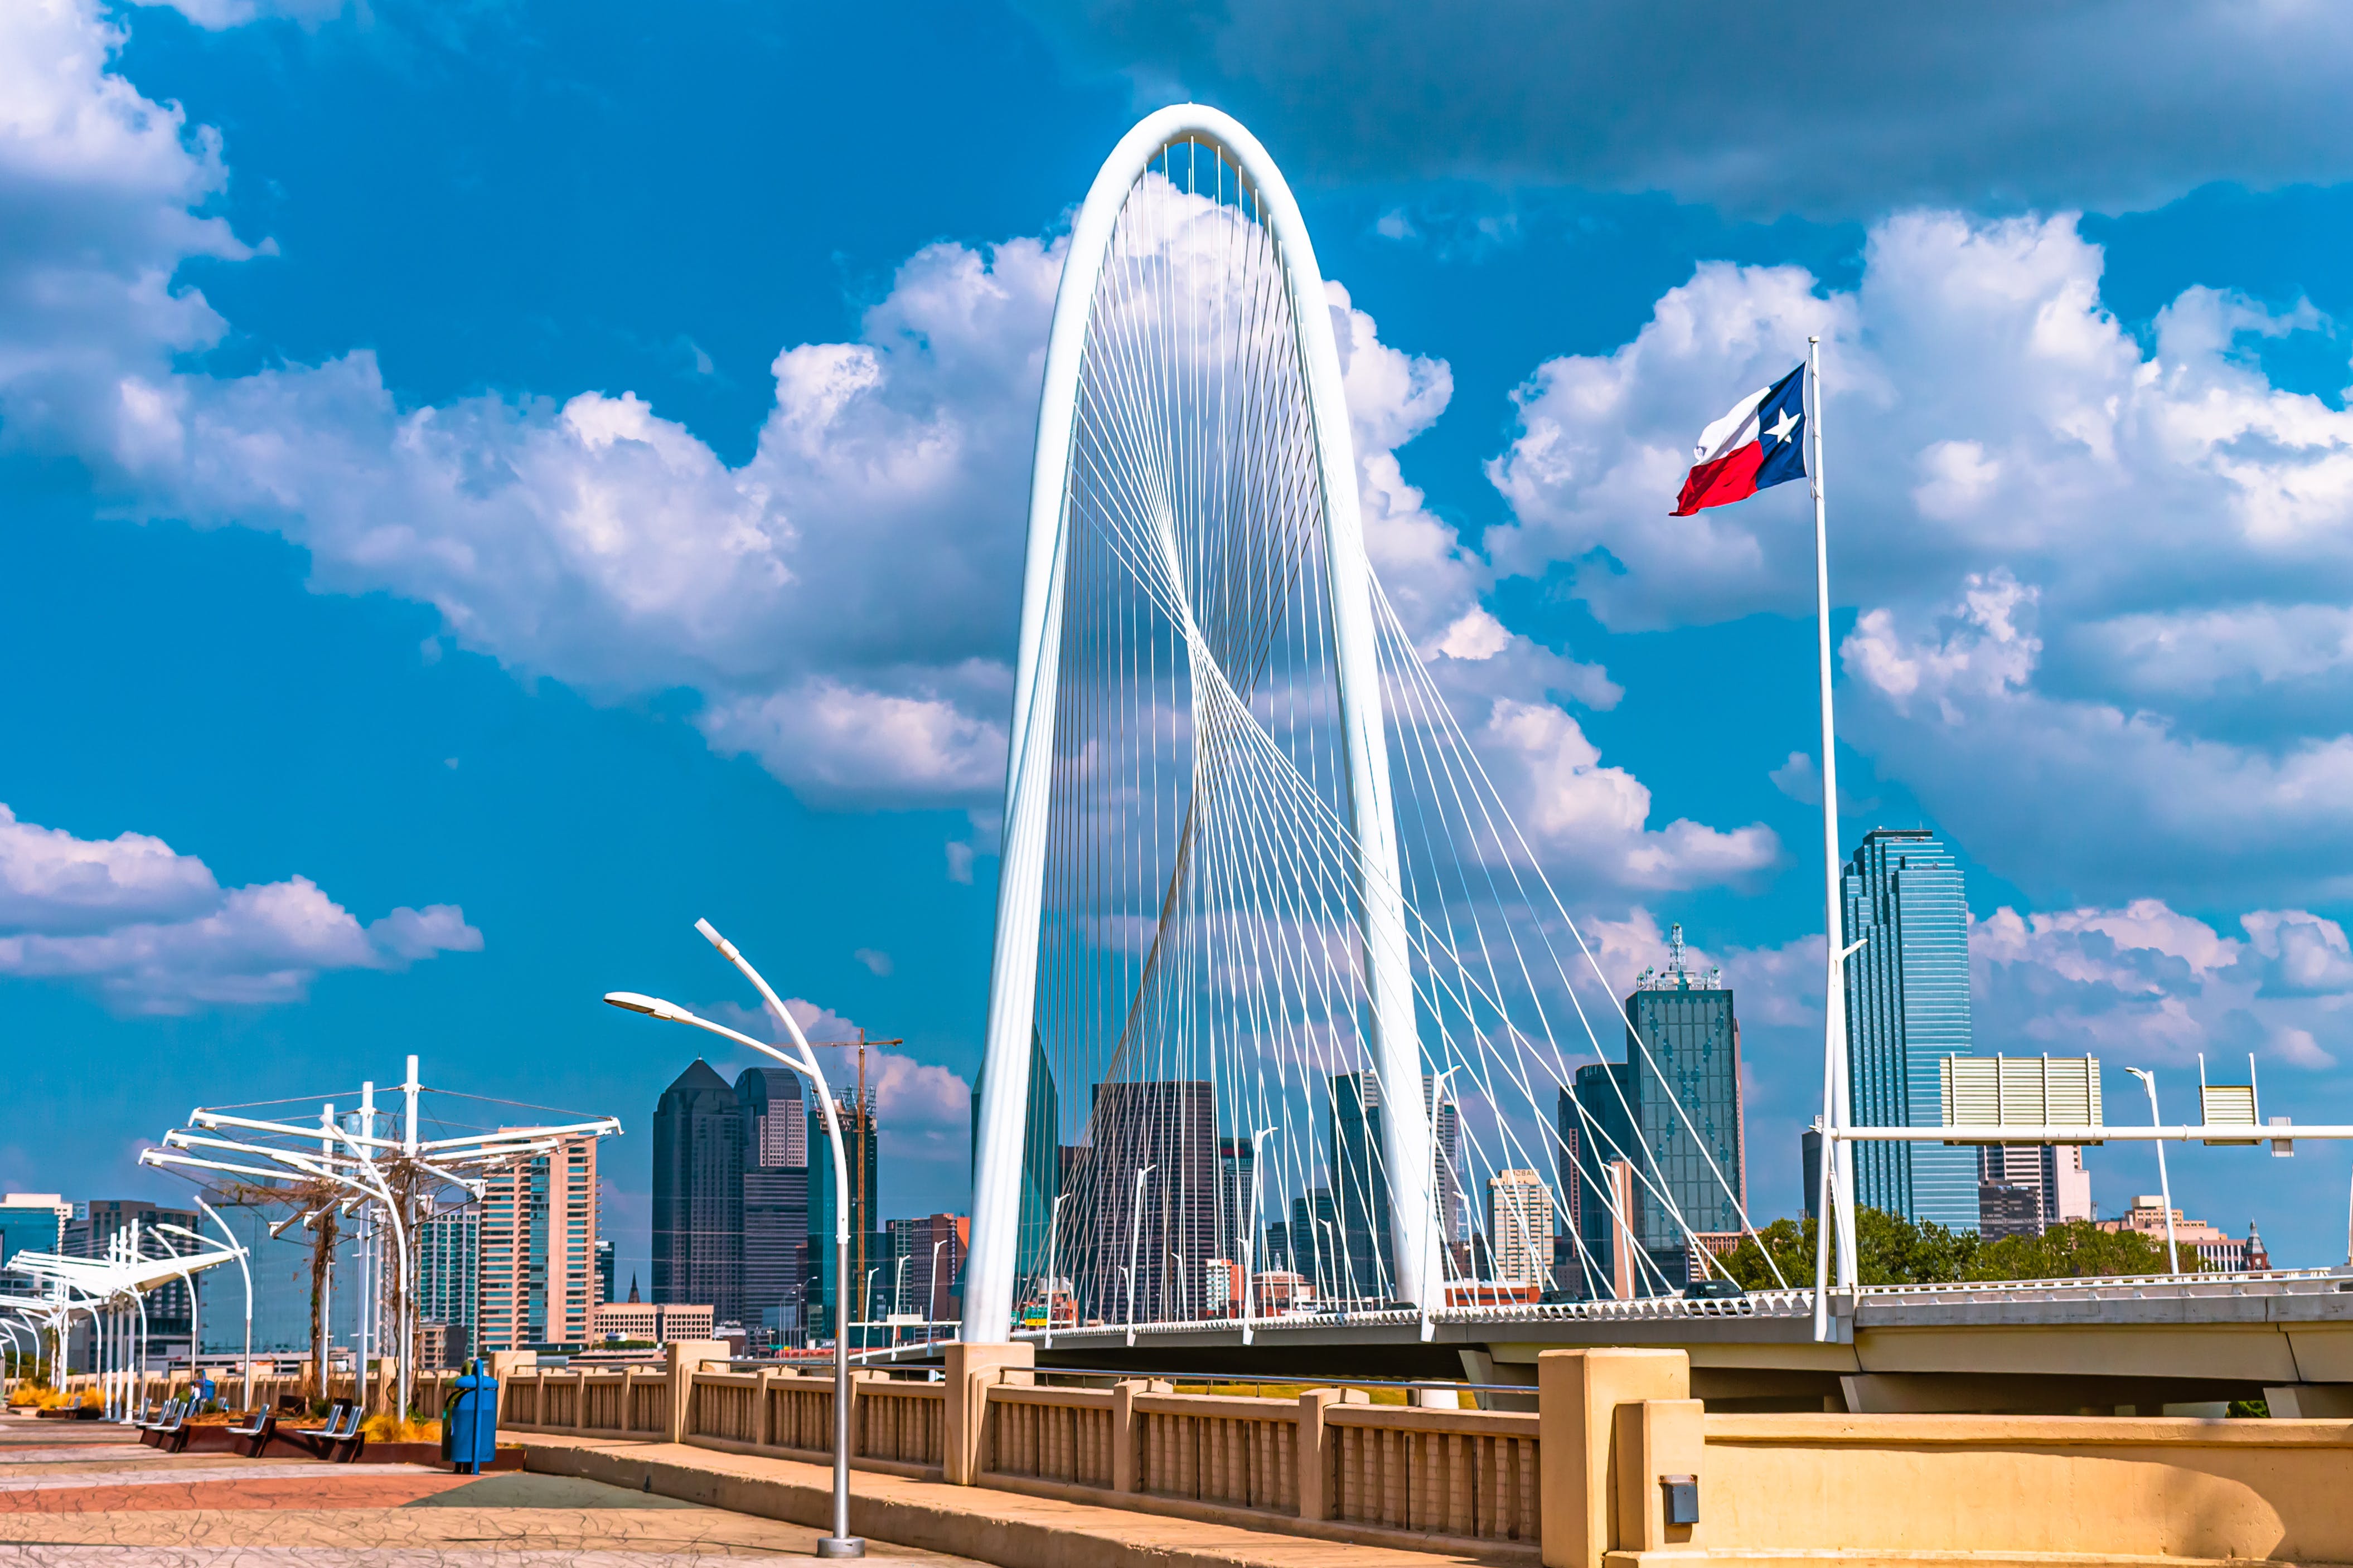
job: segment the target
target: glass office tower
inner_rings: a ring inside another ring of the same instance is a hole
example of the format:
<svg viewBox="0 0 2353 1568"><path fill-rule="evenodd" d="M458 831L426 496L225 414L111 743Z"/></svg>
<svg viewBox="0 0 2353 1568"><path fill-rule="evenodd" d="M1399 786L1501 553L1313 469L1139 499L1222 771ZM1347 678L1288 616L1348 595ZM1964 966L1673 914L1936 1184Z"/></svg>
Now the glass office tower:
<svg viewBox="0 0 2353 1568"><path fill-rule="evenodd" d="M1852 1121L1861 1126L1936 1126L1942 1121L1939 1058L1971 1053L1968 918L1962 873L1950 849L1931 830L1879 828L1863 837L1842 876L1844 940L1865 942L1846 961L1845 984ZM1854 1144L1856 1202L1905 1217L1974 1232L1979 1226L1978 1154L1970 1147L1863 1142Z"/></svg>

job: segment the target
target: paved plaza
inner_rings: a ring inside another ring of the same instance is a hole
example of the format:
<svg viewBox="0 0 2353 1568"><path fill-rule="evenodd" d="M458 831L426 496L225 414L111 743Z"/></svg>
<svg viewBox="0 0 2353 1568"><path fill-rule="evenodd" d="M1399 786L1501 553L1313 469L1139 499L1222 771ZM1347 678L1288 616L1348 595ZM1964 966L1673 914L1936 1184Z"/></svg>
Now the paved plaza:
<svg viewBox="0 0 2353 1568"><path fill-rule="evenodd" d="M518 1472L470 1477L406 1464L333 1465L301 1458L250 1459L222 1454L165 1456L118 1427L0 1415L0 1568L24 1564L97 1564L164 1568L412 1568L572 1564L636 1568L729 1561L812 1562L818 1531L573 1478ZM872 1555L944 1568L961 1568L966 1560L872 1542Z"/></svg>

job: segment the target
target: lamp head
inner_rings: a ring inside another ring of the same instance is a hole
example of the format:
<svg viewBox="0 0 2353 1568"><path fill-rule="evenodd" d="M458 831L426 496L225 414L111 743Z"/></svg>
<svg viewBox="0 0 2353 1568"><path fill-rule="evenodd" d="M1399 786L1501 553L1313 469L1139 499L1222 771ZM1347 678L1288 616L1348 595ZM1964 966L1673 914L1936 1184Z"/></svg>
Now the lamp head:
<svg viewBox="0 0 2353 1568"><path fill-rule="evenodd" d="M607 1004L624 1010L673 1022L688 1022L688 1016L684 1010L662 999L628 992L607 993L603 999Z"/></svg>

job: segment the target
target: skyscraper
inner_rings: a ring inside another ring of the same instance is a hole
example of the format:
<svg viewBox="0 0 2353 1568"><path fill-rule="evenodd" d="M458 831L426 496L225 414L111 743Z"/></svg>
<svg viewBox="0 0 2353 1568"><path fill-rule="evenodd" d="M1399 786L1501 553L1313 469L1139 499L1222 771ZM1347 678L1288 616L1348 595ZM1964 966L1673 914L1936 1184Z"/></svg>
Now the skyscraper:
<svg viewBox="0 0 2353 1568"><path fill-rule="evenodd" d="M1080 1239L1073 1282L1084 1312L1113 1322L1124 1321L1131 1303L1137 1321L1186 1316L1198 1303L1204 1266L1218 1253L1218 1142L1213 1087L1207 1079L1102 1082L1094 1087L1086 1157L1070 1208L1079 1212L1068 1224Z"/></svg>
<svg viewBox="0 0 2353 1568"><path fill-rule="evenodd" d="M596 1137L566 1137L548 1152L491 1173L480 1205L477 1354L506 1350L581 1346L587 1342L589 1311L597 1291L592 1266L598 1226Z"/></svg>
<svg viewBox="0 0 2353 1568"><path fill-rule="evenodd" d="M653 1118L652 1234L652 1296L658 1304L710 1304L720 1321L743 1321L744 1121L735 1091L700 1057L660 1095Z"/></svg>
<svg viewBox="0 0 2353 1568"><path fill-rule="evenodd" d="M1852 1118L1856 1125L1936 1126L1942 1124L1941 1057L1971 1054L1968 915L1962 873L1952 852L1930 831L1878 828L1864 837L1842 875L1843 940L1863 942L1844 966ZM1970 1147L1862 1141L1854 1145L1855 1202L1910 1219L1973 1231L1978 1227L1978 1156Z"/></svg>
<svg viewBox="0 0 2353 1568"><path fill-rule="evenodd" d="M1686 963L1682 926L1672 926L1667 966L1641 975L1626 1003L1636 1128L1651 1184L1638 1183L1636 1237L1673 1284L1687 1283L1687 1231L1717 1236L1738 1234L1746 1200L1745 1129L1740 1076L1739 1032L1732 990L1722 986L1715 972L1697 977Z"/></svg>
<svg viewBox="0 0 2353 1568"><path fill-rule="evenodd" d="M1639 1093L1632 1070L1624 1063L1592 1063L1577 1068L1569 1086L1559 1089L1556 1108L1557 1159L1573 1234L1569 1246L1561 1249L1556 1284L1576 1297L1604 1298L1613 1295L1612 1282L1621 1270L1616 1255L1619 1222L1639 1227L1641 1213L1622 1214L1613 1167L1619 1163L1634 1164L1641 1159L1642 1146L1634 1131L1633 1109ZM1633 1276L1648 1280L1642 1269L1630 1269Z"/></svg>
<svg viewBox="0 0 2353 1568"><path fill-rule="evenodd" d="M969 1216L940 1213L921 1217L889 1221L891 1279L885 1291L891 1311L915 1314L934 1323L955 1319L954 1302L969 1237Z"/></svg>
<svg viewBox="0 0 2353 1568"><path fill-rule="evenodd" d="M418 1247L417 1307L421 1320L439 1322L463 1331L463 1343L454 1351L459 1356L471 1353L478 1320L482 1209L479 1202L469 1201L432 1214L421 1224Z"/></svg>
<svg viewBox="0 0 2353 1568"><path fill-rule="evenodd" d="M807 1223L803 1321L813 1336L834 1333L835 1308L841 1297L835 1273L836 1196L831 1140L824 1129L821 1106L808 1111ZM864 1321L868 1314L866 1269L889 1266L888 1249L871 1215L879 1201L878 1131L871 1106L861 1109L846 1098L836 1101L836 1114L849 1164L849 1225L852 1247L849 1321Z"/></svg>
<svg viewBox="0 0 2353 1568"><path fill-rule="evenodd" d="M66 1225L74 1211L58 1194L9 1194L0 1196L0 1266L18 1251L28 1250L55 1254L61 1250Z"/></svg>
<svg viewBox="0 0 2353 1568"><path fill-rule="evenodd" d="M596 1281L596 1304L611 1303L615 1299L616 1280L616 1259L614 1245L609 1238L600 1238L594 1248L594 1266Z"/></svg>
<svg viewBox="0 0 2353 1568"><path fill-rule="evenodd" d="M166 1255L165 1241L174 1249L186 1247L184 1241L156 1235L157 1226L167 1224L195 1230L203 1221L194 1210L161 1206L141 1200L92 1200L75 1204L63 1233L63 1254L69 1257L103 1258L118 1235L135 1229L140 1255L159 1258ZM193 1299L186 1284L175 1279L153 1289L145 1298L145 1329L161 1354L166 1342L194 1342Z"/></svg>
<svg viewBox="0 0 2353 1568"><path fill-rule="evenodd" d="M1389 1186L1383 1162L1385 1152L1381 1089L1376 1074L1365 1071L1335 1075L1330 1079L1329 1141L1333 1194L1339 1218L1339 1256L1334 1259L1330 1289L1341 1296L1361 1300L1387 1300L1391 1293Z"/></svg>
<svg viewBox="0 0 2353 1568"><path fill-rule="evenodd" d="M1672 926L1667 963L1640 975L1624 1005L1628 1025L1624 1060L1581 1067L1556 1100L1557 1168L1573 1231L1554 1248L1558 1285L1577 1295L1608 1296L1621 1289L1648 1294L1689 1284L1692 1234L1705 1237L1737 1234L1746 1200L1746 1147L1735 994L1712 972L1702 977L1687 964L1681 925ZM1642 1256L1618 1257L1621 1237L1628 1237ZM1500 1258L1505 1238L1491 1237Z"/></svg>
<svg viewBox="0 0 2353 1568"><path fill-rule="evenodd" d="M1554 1194L1532 1168L1501 1171L1488 1182L1488 1234L1492 1247L1493 1278L1501 1281L1549 1286L1554 1238Z"/></svg>
<svg viewBox="0 0 2353 1568"><path fill-rule="evenodd" d="M797 1321L801 1294L801 1260L808 1232L808 1114L799 1076L788 1069L752 1067L740 1073L733 1089L743 1120L741 1195L741 1319L748 1331Z"/></svg>
<svg viewBox="0 0 2353 1568"><path fill-rule="evenodd" d="M1017 1294L1029 1293L1045 1269L1050 1251L1049 1227L1053 1222L1054 1199L1063 1189L1063 1147L1060 1143L1059 1090L1039 1032L1034 1026L1026 1097L1015 1270ZM976 1163L980 1144L979 1118L986 1064L970 1097L972 1157ZM1056 1261L1057 1271L1068 1277L1071 1260L1063 1257ZM1071 1220L1062 1221L1067 1242Z"/></svg>

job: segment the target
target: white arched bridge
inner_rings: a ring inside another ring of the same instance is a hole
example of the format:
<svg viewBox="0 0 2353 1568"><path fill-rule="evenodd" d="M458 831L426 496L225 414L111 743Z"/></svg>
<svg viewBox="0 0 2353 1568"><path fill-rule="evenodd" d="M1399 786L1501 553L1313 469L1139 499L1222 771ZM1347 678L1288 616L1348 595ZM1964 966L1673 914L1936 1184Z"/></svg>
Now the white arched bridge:
<svg viewBox="0 0 2353 1568"><path fill-rule="evenodd" d="M1367 559L1342 364L1323 277L1296 201L1263 147L1227 114L1187 104L1153 113L1119 142L1078 212L1050 327L1030 501L963 1330L969 1342L1026 1338L1070 1364L1339 1371L1374 1349L1402 1371L1494 1381L1556 1343L1684 1343L1718 1398L1910 1400L1890 1378L1979 1375L2125 1379L2151 1397L2353 1380L2316 1374L2353 1313L2333 1274L1875 1291L1856 1285L1852 1245L1824 1275L1738 1293L1722 1259L1751 1234L1729 1021L1712 1042L1696 986L1638 1026L1494 784L1422 652L1440 633L1388 597ZM1942 1134L1844 1125L1841 1025L1826 1043L1825 1128L1839 1156L1852 1139ZM2245 1330L2237 1361L2184 1366L2182 1332ZM2126 1335L2107 1351L2038 1363L2068 1325ZM1834 1158L1826 1188L1841 1239L1852 1236L1851 1163ZM2084 1142L2085 1129L2035 1126L1972 1141ZM2201 1129L2103 1129L2095 1136L2195 1137Z"/></svg>

